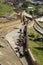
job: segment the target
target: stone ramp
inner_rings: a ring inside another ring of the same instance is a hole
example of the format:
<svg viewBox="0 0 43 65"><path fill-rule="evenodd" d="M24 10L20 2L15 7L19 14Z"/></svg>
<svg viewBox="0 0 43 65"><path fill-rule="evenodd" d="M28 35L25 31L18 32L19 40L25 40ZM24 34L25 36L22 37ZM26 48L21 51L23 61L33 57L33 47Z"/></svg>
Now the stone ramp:
<svg viewBox="0 0 43 65"><path fill-rule="evenodd" d="M19 33L17 33L19 30L15 30L17 31L13 31L8 34L7 33L6 39L9 43L12 48L17 55L19 59L20 59L23 64L24 65L28 65L28 64L25 57L19 58L19 53L16 53L16 49L14 48L18 46L15 44L18 38ZM16 36L15 34L16 33Z"/></svg>

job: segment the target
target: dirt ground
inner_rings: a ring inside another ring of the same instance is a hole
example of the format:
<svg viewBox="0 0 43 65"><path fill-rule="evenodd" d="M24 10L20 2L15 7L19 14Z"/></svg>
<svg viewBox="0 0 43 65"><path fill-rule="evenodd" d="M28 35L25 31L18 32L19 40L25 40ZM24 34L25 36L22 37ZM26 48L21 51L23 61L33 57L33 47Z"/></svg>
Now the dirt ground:
<svg viewBox="0 0 43 65"><path fill-rule="evenodd" d="M20 20L15 20L17 21L12 21L5 23L0 23L0 65L21 65L21 64L18 58L15 53L12 49L9 44L5 39L5 35L10 32L16 28L17 28L18 25L20 25Z"/></svg>

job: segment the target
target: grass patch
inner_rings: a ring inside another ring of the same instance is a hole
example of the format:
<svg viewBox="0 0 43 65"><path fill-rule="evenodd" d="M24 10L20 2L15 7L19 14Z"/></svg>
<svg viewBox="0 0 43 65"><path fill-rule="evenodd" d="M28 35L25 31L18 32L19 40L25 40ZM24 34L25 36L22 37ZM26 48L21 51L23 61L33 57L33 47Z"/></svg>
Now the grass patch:
<svg viewBox="0 0 43 65"><path fill-rule="evenodd" d="M40 4L34 4L30 2L26 1L27 2L24 2L22 6L23 8L23 10L24 8L26 12L32 15L37 16L35 15L39 16L42 16L43 14L43 4L42 3Z"/></svg>
<svg viewBox="0 0 43 65"><path fill-rule="evenodd" d="M43 51L41 50L36 49L32 47L33 48L30 48L36 60L38 61L39 65L43 65Z"/></svg>
<svg viewBox="0 0 43 65"><path fill-rule="evenodd" d="M35 47L42 46L43 46L43 41L34 41L34 39L42 37L41 35L36 32L33 28L29 28L28 31L28 46L30 49L33 55L39 64L39 65L43 65L43 50L36 49ZM32 37L32 35L33 35L33 36Z"/></svg>
<svg viewBox="0 0 43 65"><path fill-rule="evenodd" d="M2 3L0 3L0 16L9 14L13 12L12 6L11 8L9 5Z"/></svg>

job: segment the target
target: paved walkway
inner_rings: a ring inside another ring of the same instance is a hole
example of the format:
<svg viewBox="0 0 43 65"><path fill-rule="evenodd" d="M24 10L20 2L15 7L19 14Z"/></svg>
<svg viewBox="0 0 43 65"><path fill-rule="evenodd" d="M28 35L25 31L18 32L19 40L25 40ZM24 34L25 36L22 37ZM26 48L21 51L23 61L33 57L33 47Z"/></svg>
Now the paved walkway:
<svg viewBox="0 0 43 65"><path fill-rule="evenodd" d="M15 47L17 47L17 45L15 44L17 41L19 35L18 31L19 33L19 29L23 26L19 25L21 26L18 26L18 29L16 29L13 31L7 34L5 38L9 43L13 49L15 53L15 50L16 52ZM20 59L23 64L24 65L28 65L27 61L25 57L25 56L21 58ZM19 57L19 53L16 53L18 57Z"/></svg>

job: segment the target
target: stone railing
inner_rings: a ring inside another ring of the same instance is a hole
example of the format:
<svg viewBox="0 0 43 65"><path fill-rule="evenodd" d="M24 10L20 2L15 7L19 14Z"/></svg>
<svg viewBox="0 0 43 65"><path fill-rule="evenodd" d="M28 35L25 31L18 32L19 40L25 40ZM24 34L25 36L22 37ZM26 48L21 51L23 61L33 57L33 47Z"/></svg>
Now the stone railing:
<svg viewBox="0 0 43 65"><path fill-rule="evenodd" d="M36 31L42 35L43 35L43 27L42 27L35 21L34 25L33 26Z"/></svg>

